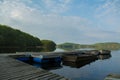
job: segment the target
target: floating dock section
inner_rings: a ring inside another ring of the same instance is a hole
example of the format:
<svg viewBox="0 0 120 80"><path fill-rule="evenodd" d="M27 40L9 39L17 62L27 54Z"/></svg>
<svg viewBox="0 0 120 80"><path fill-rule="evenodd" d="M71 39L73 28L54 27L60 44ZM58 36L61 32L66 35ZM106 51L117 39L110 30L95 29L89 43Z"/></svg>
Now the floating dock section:
<svg viewBox="0 0 120 80"><path fill-rule="evenodd" d="M82 62L85 61L96 60L97 58L97 56L93 55L80 54L67 54L63 56L63 61L78 62Z"/></svg>

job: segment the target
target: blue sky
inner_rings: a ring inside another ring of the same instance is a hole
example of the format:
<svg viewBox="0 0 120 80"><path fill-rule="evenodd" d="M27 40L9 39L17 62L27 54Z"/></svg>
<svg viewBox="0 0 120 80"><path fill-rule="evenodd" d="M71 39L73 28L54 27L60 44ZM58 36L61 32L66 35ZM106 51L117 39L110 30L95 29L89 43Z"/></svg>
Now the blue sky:
<svg viewBox="0 0 120 80"><path fill-rule="evenodd" d="M120 36L119 38L120 32L120 0L0 0L0 24L3 24L11 26L14 28L20 29L20 30L31 34L41 39L47 39L55 41L57 43L71 42L84 44L87 43L91 43L89 44L100 42L120 42Z"/></svg>

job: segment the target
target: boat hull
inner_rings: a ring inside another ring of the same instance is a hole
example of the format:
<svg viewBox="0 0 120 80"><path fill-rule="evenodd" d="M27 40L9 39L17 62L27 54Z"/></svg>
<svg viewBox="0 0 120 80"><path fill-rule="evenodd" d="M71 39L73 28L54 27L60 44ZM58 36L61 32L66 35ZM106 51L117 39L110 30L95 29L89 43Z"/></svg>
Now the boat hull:
<svg viewBox="0 0 120 80"><path fill-rule="evenodd" d="M28 57L20 57L16 59L24 62L30 61L30 58Z"/></svg>
<svg viewBox="0 0 120 80"><path fill-rule="evenodd" d="M61 62L61 57L49 58L44 58L34 57L33 60L34 62L41 63L54 62Z"/></svg>
<svg viewBox="0 0 120 80"><path fill-rule="evenodd" d="M112 52L111 51L107 50L100 50L99 53L100 51L100 55L108 55Z"/></svg>
<svg viewBox="0 0 120 80"><path fill-rule="evenodd" d="M79 55L81 56L73 55L65 55L67 56L63 56L63 61L67 61L76 62L82 61L93 60L97 59L97 57L93 55Z"/></svg>

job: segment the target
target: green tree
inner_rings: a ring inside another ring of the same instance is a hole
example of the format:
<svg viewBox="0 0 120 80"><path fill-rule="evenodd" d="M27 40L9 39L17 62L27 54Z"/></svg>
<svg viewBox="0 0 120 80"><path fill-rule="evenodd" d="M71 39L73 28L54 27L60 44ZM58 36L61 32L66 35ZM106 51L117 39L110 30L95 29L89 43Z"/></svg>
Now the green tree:
<svg viewBox="0 0 120 80"><path fill-rule="evenodd" d="M41 40L42 45L43 47L43 51L54 51L56 48L56 43L50 40Z"/></svg>
<svg viewBox="0 0 120 80"><path fill-rule="evenodd" d="M5 52L3 51L7 52L11 52L22 51L40 51L40 47L38 49L38 46L43 46L42 45L42 44L39 38L33 36L29 34L16 29L14 29L8 26L4 25L0 25L0 52Z"/></svg>

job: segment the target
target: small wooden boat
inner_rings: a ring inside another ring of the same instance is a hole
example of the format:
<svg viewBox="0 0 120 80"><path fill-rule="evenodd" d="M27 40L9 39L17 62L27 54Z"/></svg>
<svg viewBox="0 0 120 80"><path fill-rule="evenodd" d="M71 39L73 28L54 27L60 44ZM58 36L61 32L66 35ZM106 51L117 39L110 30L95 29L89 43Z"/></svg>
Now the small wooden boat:
<svg viewBox="0 0 120 80"><path fill-rule="evenodd" d="M36 62L40 63L53 62L61 62L61 57L57 55L30 55L33 57L33 61Z"/></svg>
<svg viewBox="0 0 120 80"><path fill-rule="evenodd" d="M67 61L76 62L82 61L91 60L97 59L97 56L93 55L81 54L67 54L63 56L63 61Z"/></svg>
<svg viewBox="0 0 120 80"><path fill-rule="evenodd" d="M26 62L31 61L31 57L23 55L13 55L15 56L11 55L9 56L11 57L21 61Z"/></svg>
<svg viewBox="0 0 120 80"><path fill-rule="evenodd" d="M19 57L15 59L25 62L30 61L30 59L31 58L27 57L23 56L25 57Z"/></svg>
<svg viewBox="0 0 120 80"><path fill-rule="evenodd" d="M95 56L99 55L100 51L99 53L99 50L83 50L82 52L85 54L92 55L97 55Z"/></svg>
<svg viewBox="0 0 120 80"><path fill-rule="evenodd" d="M95 61L96 60L87 60L85 61L74 62L68 61L63 61L63 65L68 66L75 68L80 68L91 63Z"/></svg>

